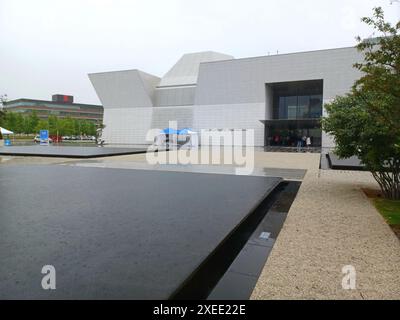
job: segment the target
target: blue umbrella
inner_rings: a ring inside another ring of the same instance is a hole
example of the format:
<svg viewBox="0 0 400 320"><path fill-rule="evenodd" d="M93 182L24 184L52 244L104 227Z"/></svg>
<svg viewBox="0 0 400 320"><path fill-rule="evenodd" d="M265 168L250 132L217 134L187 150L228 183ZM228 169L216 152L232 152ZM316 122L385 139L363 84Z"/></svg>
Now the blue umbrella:
<svg viewBox="0 0 400 320"><path fill-rule="evenodd" d="M194 131L189 128L185 128L181 130L177 133L180 135L185 135L191 132L192 132Z"/></svg>
<svg viewBox="0 0 400 320"><path fill-rule="evenodd" d="M177 134L178 132L178 131L172 128L167 128L163 130L163 133L168 134Z"/></svg>

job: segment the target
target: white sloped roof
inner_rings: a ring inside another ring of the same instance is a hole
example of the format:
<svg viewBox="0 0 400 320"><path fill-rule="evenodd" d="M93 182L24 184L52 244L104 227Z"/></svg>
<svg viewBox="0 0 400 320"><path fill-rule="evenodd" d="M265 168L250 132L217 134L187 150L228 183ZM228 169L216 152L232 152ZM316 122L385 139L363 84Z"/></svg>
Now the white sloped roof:
<svg viewBox="0 0 400 320"><path fill-rule="evenodd" d="M159 82L160 78L135 69L136 70L129 70L95 73L93 73L88 75L104 108L119 108L142 107L153 107L154 92L155 88Z"/></svg>
<svg viewBox="0 0 400 320"><path fill-rule="evenodd" d="M13 132L4 128L0 127L0 130L1 134L13 134Z"/></svg>
<svg viewBox="0 0 400 320"><path fill-rule="evenodd" d="M159 87L172 86L176 86L196 84L199 70L200 63L204 62L208 62L226 60L230 60L234 58L233 56L211 51L206 51L208 52L203 52L184 54L178 61L165 75L160 82Z"/></svg>

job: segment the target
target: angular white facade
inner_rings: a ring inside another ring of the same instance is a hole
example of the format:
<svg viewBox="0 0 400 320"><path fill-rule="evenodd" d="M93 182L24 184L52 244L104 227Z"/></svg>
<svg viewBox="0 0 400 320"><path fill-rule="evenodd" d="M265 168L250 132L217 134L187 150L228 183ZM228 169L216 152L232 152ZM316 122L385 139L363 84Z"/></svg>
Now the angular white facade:
<svg viewBox="0 0 400 320"><path fill-rule="evenodd" d="M193 53L184 55L162 79L137 70L132 70L89 74L90 79L104 107L104 122L106 126L103 136L107 143L124 144L150 144L145 140L147 131L154 128L164 129L169 126L169 121L177 121L179 128L190 127L197 131L204 129L228 130L233 129L253 129L255 134L255 145L260 146L266 145L265 120L274 120L275 97L274 84L320 81L324 103L331 101L335 96L347 93L360 74L352 65L363 58L354 47L325 50L240 59L235 59L231 56L214 52ZM322 147L332 147L332 141L322 133Z"/></svg>

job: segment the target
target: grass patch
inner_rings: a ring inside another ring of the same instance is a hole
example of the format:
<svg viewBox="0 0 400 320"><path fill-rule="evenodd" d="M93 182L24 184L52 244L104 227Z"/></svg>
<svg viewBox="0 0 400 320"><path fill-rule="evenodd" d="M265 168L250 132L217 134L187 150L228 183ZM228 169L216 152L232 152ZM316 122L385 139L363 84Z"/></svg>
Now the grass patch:
<svg viewBox="0 0 400 320"><path fill-rule="evenodd" d="M388 223L390 225L400 225L400 201L396 200L390 200L379 198L375 198L373 201L377 209L382 215Z"/></svg>

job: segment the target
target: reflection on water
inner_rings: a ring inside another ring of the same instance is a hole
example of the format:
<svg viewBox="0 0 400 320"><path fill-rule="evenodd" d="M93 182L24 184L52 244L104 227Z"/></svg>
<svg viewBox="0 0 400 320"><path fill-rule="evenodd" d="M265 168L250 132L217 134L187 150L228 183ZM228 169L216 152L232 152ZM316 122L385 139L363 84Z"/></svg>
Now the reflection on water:
<svg viewBox="0 0 400 320"><path fill-rule="evenodd" d="M50 146L81 147L100 147L93 141L67 141L69 142L51 143ZM135 144L106 144L101 147L123 148L136 148L145 149L149 147L151 145L147 144L139 144L141 145ZM30 146L39 145L39 143L35 143L32 141L22 140L24 141L15 140L11 140L12 146Z"/></svg>
<svg viewBox="0 0 400 320"><path fill-rule="evenodd" d="M90 141L86 142L81 141L83 142L76 141L78 142L65 142L55 143L51 143L50 146L64 146L69 147L67 146L75 147L79 146L92 147L96 147L96 146L95 142ZM28 146L39 145L39 143L35 143L30 141L22 141L14 140L16 141L11 141L13 146Z"/></svg>

